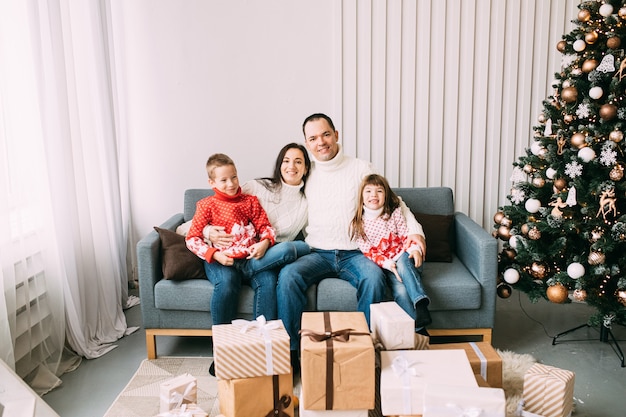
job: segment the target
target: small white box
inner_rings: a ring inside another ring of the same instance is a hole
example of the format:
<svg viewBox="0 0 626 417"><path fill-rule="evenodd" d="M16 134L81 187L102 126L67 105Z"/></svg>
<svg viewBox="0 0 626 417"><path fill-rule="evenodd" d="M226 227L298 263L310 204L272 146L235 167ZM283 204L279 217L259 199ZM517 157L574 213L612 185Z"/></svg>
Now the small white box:
<svg viewBox="0 0 626 417"><path fill-rule="evenodd" d="M371 330L374 340L381 342L386 350L415 349L415 320L399 306L395 301L370 304L370 318Z"/></svg>

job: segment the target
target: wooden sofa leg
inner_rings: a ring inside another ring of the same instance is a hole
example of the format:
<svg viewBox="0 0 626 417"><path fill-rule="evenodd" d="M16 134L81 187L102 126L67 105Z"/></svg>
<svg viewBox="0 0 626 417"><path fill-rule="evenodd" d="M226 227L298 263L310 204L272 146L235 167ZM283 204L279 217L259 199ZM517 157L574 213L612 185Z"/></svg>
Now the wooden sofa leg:
<svg viewBox="0 0 626 417"><path fill-rule="evenodd" d="M146 329L146 339L147 359L156 359L157 355L156 342L156 336L212 336L212 329Z"/></svg>
<svg viewBox="0 0 626 417"><path fill-rule="evenodd" d="M146 338L147 358L150 359L156 359L157 355L156 348L156 334L150 329L146 329Z"/></svg>

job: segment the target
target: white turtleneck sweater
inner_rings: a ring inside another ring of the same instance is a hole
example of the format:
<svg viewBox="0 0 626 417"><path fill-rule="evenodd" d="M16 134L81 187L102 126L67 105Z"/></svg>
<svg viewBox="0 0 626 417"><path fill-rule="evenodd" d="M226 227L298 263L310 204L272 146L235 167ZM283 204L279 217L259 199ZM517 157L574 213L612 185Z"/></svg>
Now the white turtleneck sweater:
<svg viewBox="0 0 626 417"><path fill-rule="evenodd" d="M300 191L304 184L296 185L298 186L289 185L283 182L279 193L275 193L269 190L258 180L250 180L242 185L242 192L256 196L260 202L266 213L271 224L276 231L276 242L289 241L293 241L306 224L307 218L307 199Z"/></svg>
<svg viewBox="0 0 626 417"><path fill-rule="evenodd" d="M363 160L344 155L341 145L339 144L339 152L331 161L319 161L312 157L312 164L311 171L306 183L305 192L308 203L308 225L306 229L306 242L313 248L328 250L358 250L358 244L350 239L349 229L351 221L357 208L358 198L361 183L364 177L375 172L371 163ZM401 202L402 212L407 220L409 234L419 234L424 236L422 228L405 204Z"/></svg>

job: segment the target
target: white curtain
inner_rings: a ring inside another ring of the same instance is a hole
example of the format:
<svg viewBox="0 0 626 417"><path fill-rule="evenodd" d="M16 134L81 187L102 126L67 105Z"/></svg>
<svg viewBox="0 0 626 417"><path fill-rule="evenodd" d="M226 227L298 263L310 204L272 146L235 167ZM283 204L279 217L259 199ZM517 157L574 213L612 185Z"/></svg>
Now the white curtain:
<svg viewBox="0 0 626 417"><path fill-rule="evenodd" d="M41 368L48 369L43 374L59 375L76 364L63 355L65 343L80 357L96 358L114 348L113 342L135 330L127 327L123 309L139 301L128 296L127 251L129 220L126 146L122 142L121 127L116 122L117 106L110 31L109 4L103 0L72 1L68 0L5 0L0 5L0 196L0 259L5 296L0 299L0 356L41 393L59 382L41 382ZM27 323L41 322L45 332L37 329L23 329L19 319L25 315ZM30 302L23 294L30 293Z"/></svg>

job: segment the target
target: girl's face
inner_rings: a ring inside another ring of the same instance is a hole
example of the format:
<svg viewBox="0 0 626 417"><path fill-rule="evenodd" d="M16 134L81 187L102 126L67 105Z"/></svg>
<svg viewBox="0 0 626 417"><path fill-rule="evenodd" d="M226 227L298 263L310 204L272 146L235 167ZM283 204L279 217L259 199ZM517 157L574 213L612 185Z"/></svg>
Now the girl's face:
<svg viewBox="0 0 626 417"><path fill-rule="evenodd" d="M239 182L235 166L231 165L224 165L213 169L213 177L208 180L211 187L227 195L232 196L236 195L239 188Z"/></svg>
<svg viewBox="0 0 626 417"><path fill-rule="evenodd" d="M289 185L297 185L301 184L303 176L306 174L305 158L301 150L296 148L290 148L285 154L280 168L282 180Z"/></svg>
<svg viewBox="0 0 626 417"><path fill-rule="evenodd" d="M362 195L365 207L373 210L377 210L384 206L385 200L385 189L381 186L368 184L364 186Z"/></svg>

